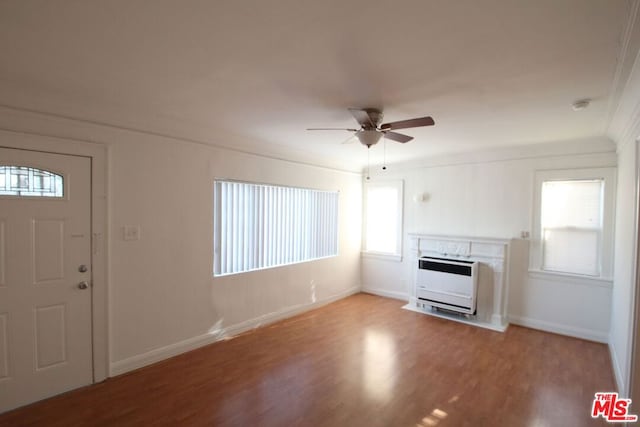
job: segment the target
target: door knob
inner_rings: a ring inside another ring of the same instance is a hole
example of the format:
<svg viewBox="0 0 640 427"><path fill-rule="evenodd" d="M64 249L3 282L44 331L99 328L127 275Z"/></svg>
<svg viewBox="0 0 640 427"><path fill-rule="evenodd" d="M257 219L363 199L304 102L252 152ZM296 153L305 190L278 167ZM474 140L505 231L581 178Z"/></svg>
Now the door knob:
<svg viewBox="0 0 640 427"><path fill-rule="evenodd" d="M79 289L84 290L88 288L89 286L88 282L87 281L83 281L79 283L78 286Z"/></svg>

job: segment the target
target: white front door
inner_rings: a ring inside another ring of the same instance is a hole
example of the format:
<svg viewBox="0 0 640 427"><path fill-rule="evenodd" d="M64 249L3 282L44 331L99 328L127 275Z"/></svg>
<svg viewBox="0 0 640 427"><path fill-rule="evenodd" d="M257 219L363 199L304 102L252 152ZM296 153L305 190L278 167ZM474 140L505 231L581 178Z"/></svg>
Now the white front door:
<svg viewBox="0 0 640 427"><path fill-rule="evenodd" d="M0 148L0 413L92 382L91 267L91 160L86 157L71 156L15 149Z"/></svg>

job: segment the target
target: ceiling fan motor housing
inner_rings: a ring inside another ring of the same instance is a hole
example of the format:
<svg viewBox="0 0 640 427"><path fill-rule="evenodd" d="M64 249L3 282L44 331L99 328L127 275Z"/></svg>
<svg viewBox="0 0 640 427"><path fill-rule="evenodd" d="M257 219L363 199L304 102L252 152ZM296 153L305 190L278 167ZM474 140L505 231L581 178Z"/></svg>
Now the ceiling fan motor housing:
<svg viewBox="0 0 640 427"><path fill-rule="evenodd" d="M366 124L362 126L366 129L374 129L378 127L382 121L383 117L384 116L382 111L381 111L377 109L367 108L363 110L368 113L368 114L374 126L372 128L371 126L367 124Z"/></svg>

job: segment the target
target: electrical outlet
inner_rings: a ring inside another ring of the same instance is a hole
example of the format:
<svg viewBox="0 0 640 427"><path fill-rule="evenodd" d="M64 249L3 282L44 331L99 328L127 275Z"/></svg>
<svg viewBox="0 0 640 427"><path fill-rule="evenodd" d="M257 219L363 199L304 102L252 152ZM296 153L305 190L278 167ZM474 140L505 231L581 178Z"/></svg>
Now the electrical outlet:
<svg viewBox="0 0 640 427"><path fill-rule="evenodd" d="M128 241L136 241L140 240L140 235L141 233L139 224L134 226L124 226L123 229L123 240Z"/></svg>

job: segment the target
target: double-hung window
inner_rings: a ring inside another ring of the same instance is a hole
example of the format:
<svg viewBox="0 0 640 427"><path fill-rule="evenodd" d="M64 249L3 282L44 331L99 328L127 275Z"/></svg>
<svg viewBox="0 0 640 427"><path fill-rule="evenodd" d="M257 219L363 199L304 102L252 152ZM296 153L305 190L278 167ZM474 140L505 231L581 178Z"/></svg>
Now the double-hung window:
<svg viewBox="0 0 640 427"><path fill-rule="evenodd" d="M553 171L539 171L536 175L536 214L531 257L533 269L553 273L587 276L598 278L611 277L613 242L612 216L613 212L614 176L612 168Z"/></svg>
<svg viewBox="0 0 640 427"><path fill-rule="evenodd" d="M222 180L214 180L214 275L219 276L296 263L338 255L338 192Z"/></svg>

